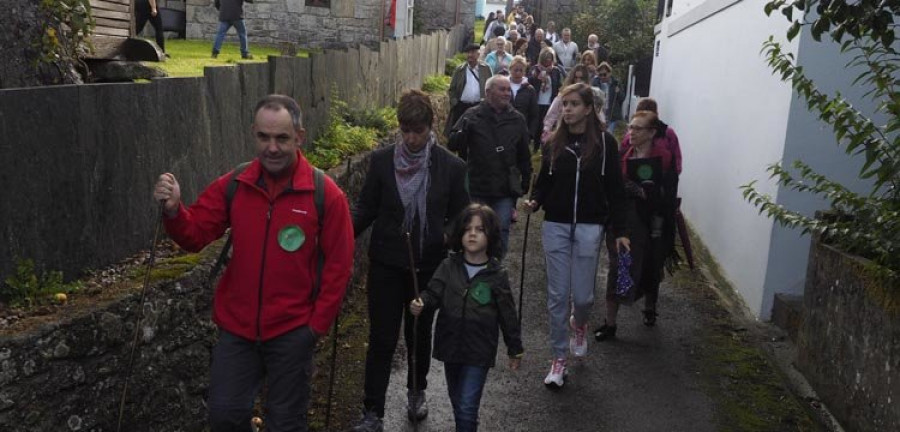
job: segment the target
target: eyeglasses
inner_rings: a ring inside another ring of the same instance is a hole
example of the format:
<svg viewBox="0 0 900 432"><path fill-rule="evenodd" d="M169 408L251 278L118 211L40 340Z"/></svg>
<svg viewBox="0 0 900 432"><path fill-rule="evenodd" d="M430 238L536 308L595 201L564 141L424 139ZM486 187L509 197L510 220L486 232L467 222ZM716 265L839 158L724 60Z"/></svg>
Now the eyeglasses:
<svg viewBox="0 0 900 432"><path fill-rule="evenodd" d="M601 77L605 77L609 76L609 74L604 72L605 73L598 73L598 76Z"/></svg>
<svg viewBox="0 0 900 432"><path fill-rule="evenodd" d="M654 128L652 127L646 126L628 125L628 129L632 131L647 130L651 130Z"/></svg>

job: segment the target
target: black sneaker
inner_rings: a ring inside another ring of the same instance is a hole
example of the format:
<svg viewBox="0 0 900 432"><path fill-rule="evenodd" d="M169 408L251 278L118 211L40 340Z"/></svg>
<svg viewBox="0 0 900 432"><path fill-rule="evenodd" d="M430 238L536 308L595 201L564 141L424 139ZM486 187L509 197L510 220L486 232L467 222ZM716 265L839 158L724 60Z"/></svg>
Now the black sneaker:
<svg viewBox="0 0 900 432"><path fill-rule="evenodd" d="M425 391L422 390L415 392L408 390L407 394L408 398L407 414L410 420L417 421L425 419L428 414L428 409Z"/></svg>
<svg viewBox="0 0 900 432"><path fill-rule="evenodd" d="M216 59L218 57L219 53L217 52L212 52L211 58Z"/></svg>
<svg viewBox="0 0 900 432"><path fill-rule="evenodd" d="M655 310L642 310L643 316L643 324L648 327L652 327L655 326L657 317L658 315Z"/></svg>
<svg viewBox="0 0 900 432"><path fill-rule="evenodd" d="M595 339L598 341L602 341L610 339L615 339L616 337L617 325L610 326L605 323L601 327L597 328L594 332Z"/></svg>
<svg viewBox="0 0 900 432"><path fill-rule="evenodd" d="M246 59L249 60L254 58L252 54L248 53L246 54L242 54L242 59Z"/></svg>
<svg viewBox="0 0 900 432"><path fill-rule="evenodd" d="M383 420L377 416L377 414L373 411L366 411L358 423L347 432L383 432Z"/></svg>

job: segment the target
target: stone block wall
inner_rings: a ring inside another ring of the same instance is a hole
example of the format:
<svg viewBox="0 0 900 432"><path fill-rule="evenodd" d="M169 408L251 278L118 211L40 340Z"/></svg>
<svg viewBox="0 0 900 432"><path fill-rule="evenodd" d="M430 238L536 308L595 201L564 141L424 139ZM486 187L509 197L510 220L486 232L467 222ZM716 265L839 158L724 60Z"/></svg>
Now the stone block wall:
<svg viewBox="0 0 900 432"><path fill-rule="evenodd" d="M290 43L303 47L318 48L338 48L354 44L375 45L381 40L383 4L381 0L330 0L330 7L320 7L306 6L305 0L256 0L253 4L244 3L244 20L247 27L249 39L255 43L267 43L271 44ZM214 39L218 25L218 12L213 6L213 0L187 0L187 39ZM226 41L238 41L235 30L229 30Z"/></svg>
<svg viewBox="0 0 900 432"><path fill-rule="evenodd" d="M455 25L460 24L464 25L470 32L474 30L475 12L475 0L416 0L415 5L415 15L414 19L421 22L423 31L428 31L451 28Z"/></svg>
<svg viewBox="0 0 900 432"><path fill-rule="evenodd" d="M804 298L804 320L798 336L798 366L820 397L846 430L863 431L900 431L900 293L897 288L871 278L864 269L871 264L858 257L851 256L822 243L816 238L811 246Z"/></svg>
<svg viewBox="0 0 900 432"><path fill-rule="evenodd" d="M312 54L309 58L272 57L268 63L243 63L235 67L207 67L204 77L157 79L148 84L133 83L46 87L0 91L0 111L6 120L0 123L0 161L16 161L0 171L0 202L16 205L0 205L0 282L15 268L15 258L33 259L42 270L60 270L69 278L78 276L83 269L105 267L144 249L152 236L156 210L149 193L158 174L169 171L178 176L186 201L190 201L212 179L253 155L249 128L255 103L268 93L283 93L298 99L302 109L310 143L327 122L333 90L344 101L360 107L392 106L405 88L420 88L425 76L443 73L446 58L458 51L464 32L460 26L453 30L380 43L377 51L365 47ZM20 181L34 177L38 173L53 173L44 181Z"/></svg>
<svg viewBox="0 0 900 432"><path fill-rule="evenodd" d="M51 83L60 84L81 82L81 78L74 70L72 64L62 64L59 70L51 66L42 67L39 71L34 65L40 56L40 52L35 46L42 36L42 27L41 22L45 19L41 14L38 8L40 2L33 0L9 0L4 2L4 13L0 15L0 59L0 89L37 86Z"/></svg>

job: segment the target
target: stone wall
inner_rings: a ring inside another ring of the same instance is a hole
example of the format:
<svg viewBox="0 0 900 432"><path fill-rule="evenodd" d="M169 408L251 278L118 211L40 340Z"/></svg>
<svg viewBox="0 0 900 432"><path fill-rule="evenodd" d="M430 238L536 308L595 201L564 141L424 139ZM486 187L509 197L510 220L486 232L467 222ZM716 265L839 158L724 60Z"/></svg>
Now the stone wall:
<svg viewBox="0 0 900 432"><path fill-rule="evenodd" d="M84 269L108 266L145 248L152 235L156 210L149 193L158 174L169 171L179 177L186 200L191 200L212 179L252 156L249 126L256 101L268 93L284 93L299 100L310 143L327 120L333 90L344 101L363 108L393 105L405 88L420 88L425 76L444 73L445 58L455 53L465 32L461 28L379 44L378 51L364 48L316 53L307 58L272 57L268 63L243 63L237 66L206 68L204 77L157 79L148 84L135 83L48 87L0 91L0 137L0 161L10 161L0 173L0 221L0 282L14 269L15 258L31 258L42 268L62 271L71 279Z"/></svg>
<svg viewBox="0 0 900 432"><path fill-rule="evenodd" d="M872 264L858 257L850 256L822 243L816 238L811 246L804 298L804 320L798 336L798 366L825 404L847 430L866 431L900 431L900 330L900 293L898 287L874 280L866 274L866 267Z"/></svg>
<svg viewBox="0 0 900 432"><path fill-rule="evenodd" d="M77 83L81 81L81 77L74 71L73 65L63 63L59 69L51 66L46 66L39 69L35 68L35 63L41 55L35 45L42 36L41 20L44 19L38 9L39 2L34 0L9 0L4 2L4 13L0 14L0 58L0 89L37 86L52 83L60 84L67 83Z"/></svg>
<svg viewBox="0 0 900 432"><path fill-rule="evenodd" d="M135 292L59 322L48 323L24 334L0 334L0 429L10 432L55 431L116 431L119 406L128 366L133 334L142 308L145 314L139 329L139 341L129 382L122 430L133 432L202 431L207 423L206 395L208 391L210 352L216 338L216 327L211 321L211 291L205 284L216 251L210 251L206 262L179 280L156 284L150 288L144 302L140 305L140 293ZM351 203L359 193L367 171L370 153L358 156L327 173L342 187ZM359 279L366 271L367 236L360 236L357 245L355 275Z"/></svg>
<svg viewBox="0 0 900 432"><path fill-rule="evenodd" d="M250 40L255 43L291 43L302 47L323 48L339 48L354 44L376 45L381 39L383 5L381 0L330 0L330 7L320 7L306 6L306 0L256 0L253 4L244 3L244 18ZM213 6L213 0L187 0L187 39L214 39L218 25L218 12ZM235 30L230 30L226 40L236 42L237 36Z"/></svg>
<svg viewBox="0 0 900 432"><path fill-rule="evenodd" d="M450 28L458 24L464 25L470 32L474 30L475 12L475 0L417 0L415 4L415 12L414 21L418 21L422 23L422 31L428 31Z"/></svg>

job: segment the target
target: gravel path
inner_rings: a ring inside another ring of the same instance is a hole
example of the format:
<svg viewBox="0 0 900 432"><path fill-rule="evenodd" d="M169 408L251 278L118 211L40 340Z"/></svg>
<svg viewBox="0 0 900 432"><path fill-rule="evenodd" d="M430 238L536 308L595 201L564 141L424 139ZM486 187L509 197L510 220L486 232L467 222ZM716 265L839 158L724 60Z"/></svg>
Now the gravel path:
<svg viewBox="0 0 900 432"><path fill-rule="evenodd" d="M692 304L695 296L667 281L661 289L658 324L654 329L641 325L640 305L620 310L618 341L599 343L590 338L588 357L570 364L567 385L561 391L551 391L545 388L542 381L550 366L544 265L540 237L541 212L532 217L526 258L523 342L527 352L522 367L517 373L507 370L502 340L497 366L490 372L483 397L480 414L480 430L487 431L664 431L688 431L699 432L716 430L714 404L703 391L699 366L693 351L702 342L698 336L701 317ZM429 378L429 417L420 424L418 431L453 431L454 423L441 363L434 360ZM406 401L404 351L401 340L388 394L385 431L413 431L405 415ZM511 250L506 262L511 274L514 294L518 295L519 279L525 218L523 214L511 234ZM589 328L593 329L604 314L603 290L607 265L604 257L597 283L597 299Z"/></svg>

